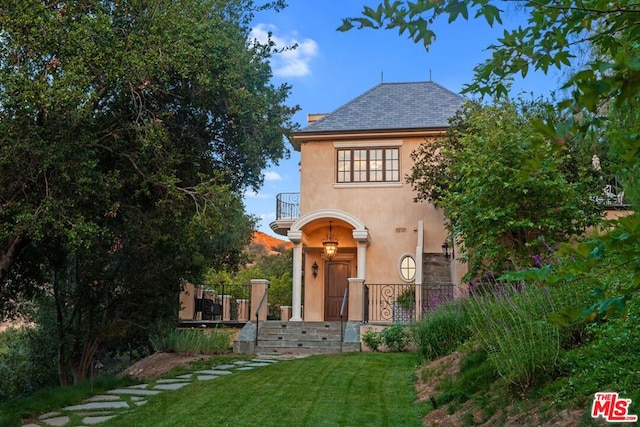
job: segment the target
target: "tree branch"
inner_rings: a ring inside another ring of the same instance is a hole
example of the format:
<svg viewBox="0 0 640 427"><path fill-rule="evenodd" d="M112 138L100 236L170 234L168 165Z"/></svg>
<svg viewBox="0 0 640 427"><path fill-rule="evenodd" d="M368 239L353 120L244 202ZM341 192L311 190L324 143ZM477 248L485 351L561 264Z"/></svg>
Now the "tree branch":
<svg viewBox="0 0 640 427"><path fill-rule="evenodd" d="M21 232L15 236L11 237L6 240L0 256L0 285L2 285L7 278L9 270L15 262L20 252L29 242L29 238Z"/></svg>

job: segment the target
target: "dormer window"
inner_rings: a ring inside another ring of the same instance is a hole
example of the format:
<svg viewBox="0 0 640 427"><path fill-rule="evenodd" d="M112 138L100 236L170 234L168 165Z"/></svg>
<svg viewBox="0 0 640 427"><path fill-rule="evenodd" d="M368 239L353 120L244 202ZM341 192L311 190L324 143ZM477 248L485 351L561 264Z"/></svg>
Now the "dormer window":
<svg viewBox="0 0 640 427"><path fill-rule="evenodd" d="M337 149L337 183L343 183L370 182L399 182L399 148L374 147L376 148L359 148Z"/></svg>

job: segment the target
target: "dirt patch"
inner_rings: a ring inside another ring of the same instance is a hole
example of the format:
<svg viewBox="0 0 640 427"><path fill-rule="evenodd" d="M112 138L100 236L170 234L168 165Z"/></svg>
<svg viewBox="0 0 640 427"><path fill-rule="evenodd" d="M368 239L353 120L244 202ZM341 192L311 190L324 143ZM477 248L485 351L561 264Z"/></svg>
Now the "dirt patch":
<svg viewBox="0 0 640 427"><path fill-rule="evenodd" d="M135 363L120 374L121 377L127 375L142 381L144 381L166 375L172 369L178 366L183 366L195 361L211 358L213 356L197 355L192 356L180 355L173 353L164 353L160 352L151 355Z"/></svg>
<svg viewBox="0 0 640 427"><path fill-rule="evenodd" d="M458 352L454 352L449 355L440 358L418 368L416 386L418 401L433 408L433 404L439 385L447 379L455 377L459 371L462 354ZM452 414L448 414L447 408L434 408L423 419L423 426L430 426L435 425L449 427L456 427L463 424L460 414L465 413L462 411L457 411Z"/></svg>
<svg viewBox="0 0 640 427"><path fill-rule="evenodd" d="M430 411L422 420L424 426L457 427L469 422L463 418L470 416L464 414L472 414L475 426L487 426L502 425L509 427L531 426L558 427L569 427L578 426L585 411L584 409L576 409L557 411L550 410L541 415L535 408L526 412L516 412L511 408L507 408L502 412L496 414L484 423L480 423L482 416L482 409L470 400L459 406L453 414L449 414L449 409L445 407L439 407ZM454 378L458 373L463 355L458 352L454 353L431 362L418 368L417 373L416 390L418 397L418 401L433 408L432 400L438 393L438 387L445 380Z"/></svg>

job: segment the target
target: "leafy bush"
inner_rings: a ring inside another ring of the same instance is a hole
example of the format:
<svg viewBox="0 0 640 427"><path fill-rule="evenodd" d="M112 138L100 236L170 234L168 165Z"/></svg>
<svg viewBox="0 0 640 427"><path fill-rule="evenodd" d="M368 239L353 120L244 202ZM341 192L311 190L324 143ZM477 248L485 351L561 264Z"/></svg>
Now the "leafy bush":
<svg viewBox="0 0 640 427"><path fill-rule="evenodd" d="M395 352L401 352L405 350L409 343L409 335L406 326L402 324L396 323L384 329L381 333L382 342L390 351Z"/></svg>
<svg viewBox="0 0 640 427"><path fill-rule="evenodd" d="M379 348L382 343L382 337L380 332L377 332L370 330L362 335L362 340L365 345L374 352L378 351Z"/></svg>
<svg viewBox="0 0 640 427"><path fill-rule="evenodd" d="M471 336L471 332L468 326L468 315L467 315L464 301L457 301L440 305L436 310L428 314L419 322L414 323L410 329L412 336L417 348L418 355L425 360L431 360L448 354L454 351L457 347Z"/></svg>
<svg viewBox="0 0 640 427"><path fill-rule="evenodd" d="M416 304L415 291L415 286L411 286L404 289L396 299L396 303L401 307L406 310L412 311L415 310Z"/></svg>
<svg viewBox="0 0 640 427"><path fill-rule="evenodd" d="M0 402L29 395L38 390L55 386L59 383L55 362L56 354L55 338L39 327L23 327L19 329L9 329L0 335Z"/></svg>
<svg viewBox="0 0 640 427"><path fill-rule="evenodd" d="M589 325L586 329L587 338L585 343L561 354L559 360L558 373L563 376L545 387L541 392L546 396L554 396L554 402L571 402L575 397L587 404L592 400L595 392L606 390L618 391L624 398L632 398L634 414L640 412L635 402L640 402L640 360L637 353L640 346L640 334L638 334L638 325L640 321L640 297L636 297L628 303L628 312L626 318L615 318Z"/></svg>
<svg viewBox="0 0 640 427"><path fill-rule="evenodd" d="M155 351L172 352L185 355L208 354L220 354L228 351L231 347L231 337L228 331L223 329L201 330L183 330L171 329L162 333L158 333L150 339Z"/></svg>
<svg viewBox="0 0 640 427"><path fill-rule="evenodd" d="M547 318L555 310L547 289L530 286L519 290L506 286L494 286L494 292L483 296L474 296L470 297L469 314L470 324L475 337L487 352L489 359L501 376L521 389L526 390L536 381L541 380L554 370L560 347L560 334L558 326L548 323Z"/></svg>

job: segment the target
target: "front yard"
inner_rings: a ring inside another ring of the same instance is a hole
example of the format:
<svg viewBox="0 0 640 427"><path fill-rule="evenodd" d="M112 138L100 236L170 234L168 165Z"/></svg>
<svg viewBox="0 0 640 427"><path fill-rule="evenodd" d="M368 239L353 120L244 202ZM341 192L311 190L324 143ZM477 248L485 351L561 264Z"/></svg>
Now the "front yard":
<svg viewBox="0 0 640 427"><path fill-rule="evenodd" d="M121 415L102 425L117 426L174 426L178 425L283 426L420 426L423 413L417 403L414 382L416 363L416 354L404 353L353 353L340 355L320 356L281 362L273 365L193 384L180 390L162 394L150 399L147 404L127 414Z"/></svg>

